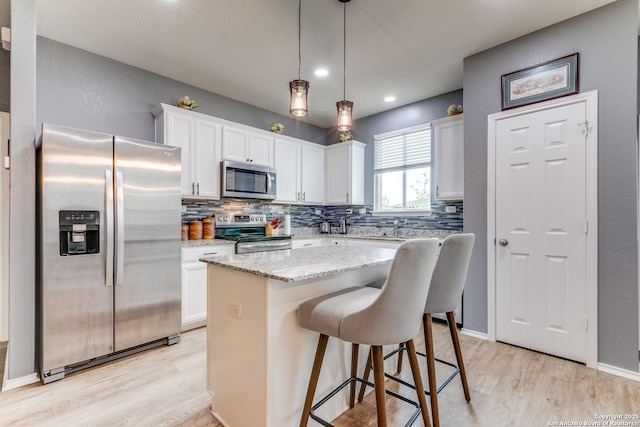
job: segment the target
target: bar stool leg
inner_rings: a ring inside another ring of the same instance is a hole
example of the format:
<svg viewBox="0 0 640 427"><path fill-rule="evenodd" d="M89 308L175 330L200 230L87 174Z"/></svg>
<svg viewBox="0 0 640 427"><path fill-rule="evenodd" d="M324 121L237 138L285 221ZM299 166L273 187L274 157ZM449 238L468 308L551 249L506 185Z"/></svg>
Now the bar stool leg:
<svg viewBox="0 0 640 427"><path fill-rule="evenodd" d="M420 404L423 422L426 427L431 427L431 424L428 410L426 402L424 387L422 381L414 342L411 340L406 343L408 357L412 372L417 395L418 395L418 400Z"/></svg>
<svg viewBox="0 0 640 427"><path fill-rule="evenodd" d="M378 427L387 427L386 401L385 382L383 359L382 346L372 346L374 379L375 390Z"/></svg>
<svg viewBox="0 0 640 427"><path fill-rule="evenodd" d="M306 427L308 423L314 396L318 381L324 355L329 337L323 334L320 334L309 383L300 423L300 427Z"/></svg>
<svg viewBox="0 0 640 427"><path fill-rule="evenodd" d="M368 381L369 374L371 370L372 366L372 353L370 350L369 352L363 376L363 381ZM358 399L358 403L362 402L364 397L366 386L366 384L362 383L360 389Z"/></svg>
<svg viewBox="0 0 640 427"><path fill-rule="evenodd" d="M425 313L423 316L423 328L427 360L428 376L430 397L433 421L433 427L439 427L439 416L437 396L437 385L435 371L435 361L432 326L432 319L431 314Z"/></svg>
<svg viewBox="0 0 640 427"><path fill-rule="evenodd" d="M397 369L397 373L400 374L402 370L403 358L403 352L405 349L405 345L404 343L400 343L398 349L398 354Z"/></svg>
<svg viewBox="0 0 640 427"><path fill-rule="evenodd" d="M353 379L357 377L358 354L359 348L359 344L352 343L352 347L351 370L351 378ZM350 392L349 407L354 408L355 401L356 387L356 381L352 379L350 386Z"/></svg>
<svg viewBox="0 0 640 427"><path fill-rule="evenodd" d="M464 366L458 334L455 322L454 312L446 312L449 328L453 344L458 366L460 370L460 375L465 397L468 402L471 400L470 393L467 381L466 372Z"/></svg>

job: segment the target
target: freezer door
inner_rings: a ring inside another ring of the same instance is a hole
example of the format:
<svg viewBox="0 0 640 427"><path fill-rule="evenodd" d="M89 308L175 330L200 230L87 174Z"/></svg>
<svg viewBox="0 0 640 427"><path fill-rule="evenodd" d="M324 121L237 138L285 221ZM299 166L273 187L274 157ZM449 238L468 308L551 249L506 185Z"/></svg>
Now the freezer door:
<svg viewBox="0 0 640 427"><path fill-rule="evenodd" d="M180 227L181 223L181 160L179 148L137 140L115 137L114 154L116 212L115 309L115 351L121 350L179 333L181 313Z"/></svg>
<svg viewBox="0 0 640 427"><path fill-rule="evenodd" d="M43 372L69 365L113 352L113 278L109 276L107 257L108 251L107 237L113 209L105 209L105 203L113 189L112 174L112 157L113 137L109 135L44 124L42 137L38 149L38 277L39 369Z"/></svg>

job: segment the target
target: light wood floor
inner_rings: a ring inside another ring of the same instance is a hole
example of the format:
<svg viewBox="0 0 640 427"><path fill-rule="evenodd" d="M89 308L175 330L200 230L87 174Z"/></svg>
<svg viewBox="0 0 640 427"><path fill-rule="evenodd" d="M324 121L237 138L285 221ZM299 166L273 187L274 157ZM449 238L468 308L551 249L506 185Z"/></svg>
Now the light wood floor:
<svg viewBox="0 0 640 427"><path fill-rule="evenodd" d="M35 384L0 394L0 426L220 426L209 413L210 400L205 386L205 328L183 333L181 343L170 347L161 347L71 375L63 380L45 386ZM470 405L465 402L458 377L439 394L441 426L519 426L547 426L550 421L595 421L594 414L623 414L640 412L640 383L595 371L578 364L503 344L489 342L461 335L461 341L472 397ZM375 426L375 406L372 393L364 401L335 421L335 426ZM442 325L435 325L436 356L454 361L446 327ZM388 397L390 425L403 425L412 409ZM402 375L410 375L407 362ZM389 388L398 387L391 381L386 381ZM416 340L418 348L423 348L422 340ZM410 397L414 391L400 391ZM422 426L418 420L414 425Z"/></svg>

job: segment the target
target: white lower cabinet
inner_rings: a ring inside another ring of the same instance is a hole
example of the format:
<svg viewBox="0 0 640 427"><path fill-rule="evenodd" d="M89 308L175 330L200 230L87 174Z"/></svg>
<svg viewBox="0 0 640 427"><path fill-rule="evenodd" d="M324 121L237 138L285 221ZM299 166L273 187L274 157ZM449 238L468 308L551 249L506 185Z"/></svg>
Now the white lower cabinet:
<svg viewBox="0 0 640 427"><path fill-rule="evenodd" d="M182 266L181 270L182 292L182 302L181 307L182 331L206 325L207 317L207 264L202 262L198 261L201 256L229 255L234 253L234 245L218 245L198 247L182 248Z"/></svg>

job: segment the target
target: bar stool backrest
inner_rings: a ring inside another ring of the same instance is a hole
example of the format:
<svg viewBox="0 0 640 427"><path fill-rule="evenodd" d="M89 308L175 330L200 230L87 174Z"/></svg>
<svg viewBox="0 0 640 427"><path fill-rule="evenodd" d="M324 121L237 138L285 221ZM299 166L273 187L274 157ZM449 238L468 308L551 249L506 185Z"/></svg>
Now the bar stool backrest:
<svg viewBox="0 0 640 427"><path fill-rule="evenodd" d="M418 333L430 284L436 261L439 244L438 239L416 239L406 241L398 247L386 280L378 297L369 305L361 310L349 314L344 317L340 326L340 338L346 341L372 345L398 344L413 339Z"/></svg>
<svg viewBox="0 0 640 427"><path fill-rule="evenodd" d="M432 276L431 283L424 311L426 313L445 313L455 311L460 304L462 293L464 288L471 255L475 237L473 233L449 235L442 243L434 271Z"/></svg>

